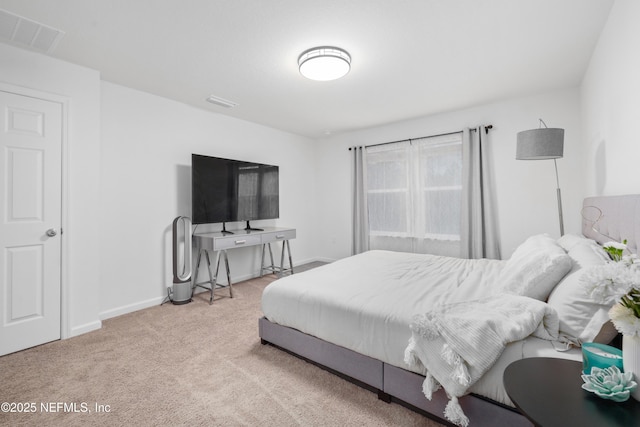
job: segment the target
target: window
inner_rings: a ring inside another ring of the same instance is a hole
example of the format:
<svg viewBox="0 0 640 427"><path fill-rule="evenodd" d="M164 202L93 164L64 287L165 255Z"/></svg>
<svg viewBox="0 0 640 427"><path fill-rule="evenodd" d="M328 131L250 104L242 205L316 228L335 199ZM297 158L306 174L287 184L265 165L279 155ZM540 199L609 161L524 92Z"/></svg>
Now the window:
<svg viewBox="0 0 640 427"><path fill-rule="evenodd" d="M367 152L367 185L368 191L367 198L368 202L370 230L373 234L404 235L408 235L410 218L407 208L410 201L409 188L408 151L409 145L390 150Z"/></svg>
<svg viewBox="0 0 640 427"><path fill-rule="evenodd" d="M370 232L370 236L381 236L438 240L460 240L462 180L462 133L453 134L377 146L367 147L367 192Z"/></svg>
<svg viewBox="0 0 640 427"><path fill-rule="evenodd" d="M420 180L418 189L424 224L424 236L444 240L460 240L462 180L462 134L455 134L453 139L449 134L447 138L439 137L422 139L416 142L418 153L417 157Z"/></svg>

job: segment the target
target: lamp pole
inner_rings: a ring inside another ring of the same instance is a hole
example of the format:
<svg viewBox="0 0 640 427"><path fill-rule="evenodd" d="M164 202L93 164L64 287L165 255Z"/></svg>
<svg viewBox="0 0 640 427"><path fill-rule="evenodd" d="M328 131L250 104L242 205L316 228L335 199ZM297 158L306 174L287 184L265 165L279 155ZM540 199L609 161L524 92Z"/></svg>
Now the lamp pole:
<svg viewBox="0 0 640 427"><path fill-rule="evenodd" d="M564 235L563 214L562 205L561 192L559 184L558 171L556 159L553 159L554 161L557 185L557 191L558 213L559 217L560 235L562 236Z"/></svg>

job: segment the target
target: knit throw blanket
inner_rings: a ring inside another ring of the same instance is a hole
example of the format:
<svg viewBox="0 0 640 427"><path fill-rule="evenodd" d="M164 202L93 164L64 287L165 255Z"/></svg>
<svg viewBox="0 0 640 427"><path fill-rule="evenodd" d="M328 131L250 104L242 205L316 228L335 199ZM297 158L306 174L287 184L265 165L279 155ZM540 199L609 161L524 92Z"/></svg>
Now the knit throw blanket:
<svg viewBox="0 0 640 427"><path fill-rule="evenodd" d="M468 427L469 421L457 401L481 376L492 367L508 343L523 339L530 335L547 340L557 340L559 323L555 310L543 302L527 297L505 294L477 300L445 305L426 313L414 316L410 327L412 334L405 352L405 362L409 367L426 371L426 376L423 386L423 391L427 399L431 400L432 394L442 386L450 399L444 411L445 418L459 426Z"/></svg>

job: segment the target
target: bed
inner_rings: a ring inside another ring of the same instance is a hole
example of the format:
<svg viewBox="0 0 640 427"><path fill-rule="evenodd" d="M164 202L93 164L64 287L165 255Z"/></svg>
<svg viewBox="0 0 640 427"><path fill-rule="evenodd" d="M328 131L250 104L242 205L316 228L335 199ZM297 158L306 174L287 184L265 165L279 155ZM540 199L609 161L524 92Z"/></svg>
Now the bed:
<svg viewBox="0 0 640 427"><path fill-rule="evenodd" d="M502 373L510 363L521 358L541 356L581 360L580 343L588 341L609 342L616 333L607 322L607 309L592 301L586 296L576 297L581 272L587 266L606 262L605 255L597 243L628 238L630 250L636 251L640 213L640 196L590 198L584 199L582 235L566 235L556 241L545 235L533 236L517 248L510 260L473 260L383 251L370 251L305 272L280 279L267 286L263 294L262 304L264 317L259 320L259 333L262 343L274 345L317 364L378 393L379 398L388 402L394 399L441 421L451 399L441 388L428 401L423 391L425 366L407 364L407 345L414 335L409 327L415 315L500 294L515 293L547 302L538 304L558 311L560 336L552 341L531 335L507 344L496 359L458 400L471 426L531 426L530 422L515 410L502 385Z"/></svg>

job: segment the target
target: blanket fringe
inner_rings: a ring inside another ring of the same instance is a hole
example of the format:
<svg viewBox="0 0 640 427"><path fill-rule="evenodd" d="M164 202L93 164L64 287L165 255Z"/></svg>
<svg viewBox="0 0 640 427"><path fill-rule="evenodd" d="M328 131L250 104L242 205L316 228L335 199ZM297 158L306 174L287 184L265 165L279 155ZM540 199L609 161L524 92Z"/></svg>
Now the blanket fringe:
<svg viewBox="0 0 640 427"><path fill-rule="evenodd" d="M433 376L427 371L423 384L422 389L423 393L428 400L432 400L433 393L439 390L441 386Z"/></svg>
<svg viewBox="0 0 640 427"><path fill-rule="evenodd" d="M411 324L410 325L411 330L425 339L431 341L439 337L440 334L437 326L435 321L428 315L415 315Z"/></svg>
<svg viewBox="0 0 640 427"><path fill-rule="evenodd" d="M451 374L452 379L456 380L459 384L465 386L469 386L471 379L471 377L465 364L462 358L456 353L453 350L448 344L444 344L441 351L441 356L446 363L453 367Z"/></svg>
<svg viewBox="0 0 640 427"><path fill-rule="evenodd" d="M452 396L450 400L445 409L444 416L445 414L446 419L450 421L458 426L463 427L468 427L469 423L469 419L464 413L460 405L456 396Z"/></svg>
<svg viewBox="0 0 640 427"><path fill-rule="evenodd" d="M408 345L404 353L404 360L405 364L407 364L409 368L414 369L423 369L424 367L420 359L415 352L416 342L412 336L409 341Z"/></svg>

